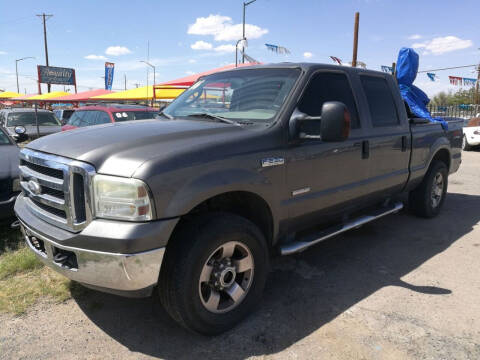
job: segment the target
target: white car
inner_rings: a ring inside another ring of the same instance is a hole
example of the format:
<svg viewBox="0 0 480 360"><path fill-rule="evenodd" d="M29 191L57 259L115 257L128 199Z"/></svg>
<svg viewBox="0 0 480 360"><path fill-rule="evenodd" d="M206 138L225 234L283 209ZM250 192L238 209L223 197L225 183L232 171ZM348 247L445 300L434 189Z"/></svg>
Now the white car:
<svg viewBox="0 0 480 360"><path fill-rule="evenodd" d="M466 151L471 150L472 147L480 145L480 112L476 117L471 119L468 123L463 129L463 134L464 134L463 138L462 149Z"/></svg>

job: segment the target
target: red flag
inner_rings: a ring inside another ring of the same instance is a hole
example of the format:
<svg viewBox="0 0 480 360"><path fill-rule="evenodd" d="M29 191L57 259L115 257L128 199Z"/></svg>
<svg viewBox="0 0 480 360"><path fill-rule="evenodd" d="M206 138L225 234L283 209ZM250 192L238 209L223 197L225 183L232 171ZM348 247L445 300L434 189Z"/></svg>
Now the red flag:
<svg viewBox="0 0 480 360"><path fill-rule="evenodd" d="M330 58L335 62L339 64L337 65L342 65L342 63L341 59L338 59L340 58L334 56L330 56Z"/></svg>

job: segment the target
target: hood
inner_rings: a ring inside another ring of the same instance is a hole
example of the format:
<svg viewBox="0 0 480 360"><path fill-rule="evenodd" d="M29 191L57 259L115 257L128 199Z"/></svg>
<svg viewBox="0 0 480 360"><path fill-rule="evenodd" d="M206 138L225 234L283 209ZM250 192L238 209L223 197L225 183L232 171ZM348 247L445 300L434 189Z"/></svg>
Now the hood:
<svg viewBox="0 0 480 360"><path fill-rule="evenodd" d="M191 149L217 141L223 141L244 134L247 130L238 126L208 121L186 120L163 121L159 120L131 121L133 122L113 123L77 129L73 131L62 132L38 139L28 144L28 148L90 163L100 173L120 176L131 177L137 168L145 162L154 158L164 157Z"/></svg>
<svg viewBox="0 0 480 360"><path fill-rule="evenodd" d="M14 178L18 177L19 169L18 170L19 162L19 148L15 145L0 145L0 179L10 178Z"/></svg>

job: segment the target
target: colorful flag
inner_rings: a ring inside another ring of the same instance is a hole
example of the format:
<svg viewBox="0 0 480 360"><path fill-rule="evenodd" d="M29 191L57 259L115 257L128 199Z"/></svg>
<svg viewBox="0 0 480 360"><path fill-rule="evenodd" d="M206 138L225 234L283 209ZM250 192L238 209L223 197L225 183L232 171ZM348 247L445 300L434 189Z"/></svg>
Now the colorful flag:
<svg viewBox="0 0 480 360"><path fill-rule="evenodd" d="M268 48L267 49L278 54L290 54L290 51L284 47L276 45L270 44L266 44L264 45Z"/></svg>
<svg viewBox="0 0 480 360"><path fill-rule="evenodd" d="M330 56L330 58L335 62L339 64L337 65L342 65L342 62L340 58L334 56Z"/></svg>
<svg viewBox="0 0 480 360"><path fill-rule="evenodd" d="M461 86L462 84L462 82L463 78L461 77L449 76L449 78L450 84L458 86Z"/></svg>
<svg viewBox="0 0 480 360"><path fill-rule="evenodd" d="M393 67L389 66L386 66L382 65L381 68L382 72L393 74Z"/></svg>
<svg viewBox="0 0 480 360"><path fill-rule="evenodd" d="M113 79L114 73L114 63L106 62L105 63L105 90L111 90L112 88Z"/></svg>
<svg viewBox="0 0 480 360"><path fill-rule="evenodd" d="M428 78L432 81L435 81L437 77L435 73L427 73Z"/></svg>
<svg viewBox="0 0 480 360"><path fill-rule="evenodd" d="M475 86L477 79L471 78L463 78L463 84L466 86Z"/></svg>

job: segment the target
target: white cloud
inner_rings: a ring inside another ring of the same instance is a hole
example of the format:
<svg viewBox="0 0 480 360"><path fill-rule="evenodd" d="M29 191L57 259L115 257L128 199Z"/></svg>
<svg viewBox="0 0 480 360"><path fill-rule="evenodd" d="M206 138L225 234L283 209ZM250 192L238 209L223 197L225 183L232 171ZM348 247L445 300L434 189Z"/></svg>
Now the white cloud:
<svg viewBox="0 0 480 360"><path fill-rule="evenodd" d="M201 40L197 41L193 44L191 46L192 49L197 50L209 50L213 48L212 44Z"/></svg>
<svg viewBox="0 0 480 360"><path fill-rule="evenodd" d="M110 46L105 50L105 54L113 56L117 56L129 54L132 52L126 47L122 46Z"/></svg>
<svg viewBox="0 0 480 360"><path fill-rule="evenodd" d="M198 61L194 59L189 59L188 62L192 64L192 63L196 63Z"/></svg>
<svg viewBox="0 0 480 360"><path fill-rule="evenodd" d="M310 52L304 52L303 54L304 58L309 59L314 55Z"/></svg>
<svg viewBox="0 0 480 360"><path fill-rule="evenodd" d="M185 74L187 75L191 75L195 74L195 72L188 70L190 71L186 71Z"/></svg>
<svg viewBox="0 0 480 360"><path fill-rule="evenodd" d="M230 53L235 52L235 46L231 44L223 44L225 45L220 45L214 48L215 51L217 52Z"/></svg>
<svg viewBox="0 0 480 360"><path fill-rule="evenodd" d="M97 55L91 54L86 56L83 58L90 60L104 60L108 59L106 57L102 55Z"/></svg>
<svg viewBox="0 0 480 360"><path fill-rule="evenodd" d="M418 34L414 34L410 36L409 35L408 39L413 40L417 40L422 38L422 36Z"/></svg>
<svg viewBox="0 0 480 360"><path fill-rule="evenodd" d="M0 51L0 55L4 55L8 53L4 51Z"/></svg>
<svg viewBox="0 0 480 360"><path fill-rule="evenodd" d="M193 35L212 35L216 41L231 41L240 39L242 36L242 24L234 24L231 18L227 16L215 15L212 14L207 17L201 17L197 18L194 24L189 25L187 33ZM248 39L254 39L259 38L268 32L268 29L264 29L252 24L245 24L245 34Z"/></svg>
<svg viewBox="0 0 480 360"><path fill-rule="evenodd" d="M421 43L415 43L411 46L414 48L426 50L422 53L426 55L429 54L440 55L449 52L464 49L473 46L473 42L470 40L464 40L459 38L455 36L448 36L444 37L438 37L428 41Z"/></svg>

